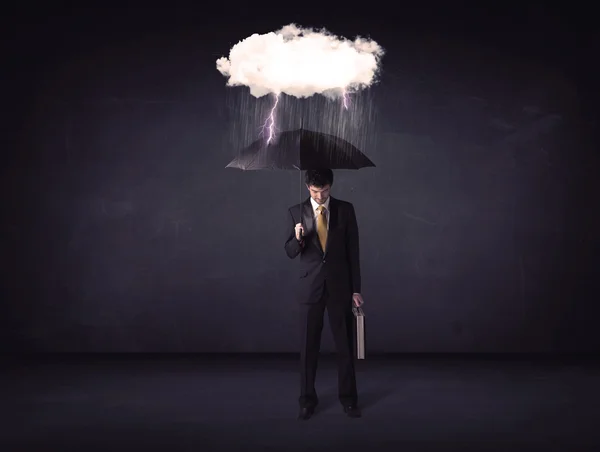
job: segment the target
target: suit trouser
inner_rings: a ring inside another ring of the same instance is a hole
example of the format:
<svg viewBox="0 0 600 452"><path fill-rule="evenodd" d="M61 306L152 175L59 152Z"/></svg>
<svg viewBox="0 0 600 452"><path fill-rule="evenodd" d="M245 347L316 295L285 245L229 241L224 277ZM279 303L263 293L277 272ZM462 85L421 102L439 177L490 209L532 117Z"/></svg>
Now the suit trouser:
<svg viewBox="0 0 600 452"><path fill-rule="evenodd" d="M340 402L344 405L357 404L357 392L353 350L354 320L351 308L351 299L342 301L333 297L329 294L325 284L322 296L318 303L310 304L302 304L300 308L301 322L301 390L299 400L300 406L314 406L318 404L318 398L315 387L315 383L324 317L325 308L327 308L329 321L336 348L338 372L338 393Z"/></svg>

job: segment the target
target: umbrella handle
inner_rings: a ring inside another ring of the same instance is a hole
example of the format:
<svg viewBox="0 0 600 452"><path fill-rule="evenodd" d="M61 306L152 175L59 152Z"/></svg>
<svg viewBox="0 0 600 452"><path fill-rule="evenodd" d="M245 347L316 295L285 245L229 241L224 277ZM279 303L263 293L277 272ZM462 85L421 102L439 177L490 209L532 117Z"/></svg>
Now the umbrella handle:
<svg viewBox="0 0 600 452"><path fill-rule="evenodd" d="M300 212L300 223L302 227L302 228L300 232L301 243L304 239L305 235L304 236L305 229L304 220L304 216L302 212L302 207L301 207ZM299 191L300 197L300 207L301 205L302 206L303 190L303 186L302 182L303 180L302 171L299 171L300 182L299 186L300 192ZM301 116L301 120L303 123L303 116Z"/></svg>

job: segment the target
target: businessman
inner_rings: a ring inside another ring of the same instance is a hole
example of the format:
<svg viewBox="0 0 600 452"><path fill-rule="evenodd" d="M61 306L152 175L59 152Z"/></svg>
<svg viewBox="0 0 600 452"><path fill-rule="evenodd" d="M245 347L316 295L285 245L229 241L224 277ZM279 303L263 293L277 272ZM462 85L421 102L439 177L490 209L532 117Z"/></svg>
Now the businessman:
<svg viewBox="0 0 600 452"><path fill-rule="evenodd" d="M344 411L350 417L361 417L361 411L358 405L353 346L354 320L351 305L362 306L359 252L359 232L354 208L351 203L330 197L330 192L333 182L333 171L329 170L308 170L305 175L305 182L310 194L306 201L290 208L287 213L288 223L285 249L289 258L293 259L299 256L300 266L298 275L300 282L298 293L301 317L301 384L299 401L300 405L299 419L306 420L312 416L318 403L315 382L325 309L327 309L329 321L336 348L338 368L338 395Z"/></svg>

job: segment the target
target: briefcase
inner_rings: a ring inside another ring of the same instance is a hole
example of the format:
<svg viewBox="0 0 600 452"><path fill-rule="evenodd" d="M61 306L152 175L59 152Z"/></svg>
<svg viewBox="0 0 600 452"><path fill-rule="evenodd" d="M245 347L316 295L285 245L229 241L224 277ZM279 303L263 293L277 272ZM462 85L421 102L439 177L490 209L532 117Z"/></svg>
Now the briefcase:
<svg viewBox="0 0 600 452"><path fill-rule="evenodd" d="M355 318L356 328L356 353L357 359L365 359L365 315L363 309L360 307L353 306L353 313Z"/></svg>

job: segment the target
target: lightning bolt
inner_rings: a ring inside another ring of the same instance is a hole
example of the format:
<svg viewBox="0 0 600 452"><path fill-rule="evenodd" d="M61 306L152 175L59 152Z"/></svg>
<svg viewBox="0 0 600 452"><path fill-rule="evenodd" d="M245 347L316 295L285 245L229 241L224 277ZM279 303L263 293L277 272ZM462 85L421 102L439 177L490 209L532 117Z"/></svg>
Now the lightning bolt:
<svg viewBox="0 0 600 452"><path fill-rule="evenodd" d="M343 106L346 110L348 109L349 101L349 96L345 89L342 92L342 96Z"/></svg>
<svg viewBox="0 0 600 452"><path fill-rule="evenodd" d="M265 128L268 132L267 143L271 142L275 135L276 130L275 121L275 114L279 100L279 94L275 94L275 101L273 106L268 117L262 127L261 135L265 133Z"/></svg>
<svg viewBox="0 0 600 452"><path fill-rule="evenodd" d="M269 144L273 139L276 133L276 112L279 100L279 94L275 94L275 100L272 108L266 120L261 129L261 136L265 134L265 129L267 132L267 144ZM344 88L342 92L342 100L344 109L348 110L349 106L349 95Z"/></svg>

